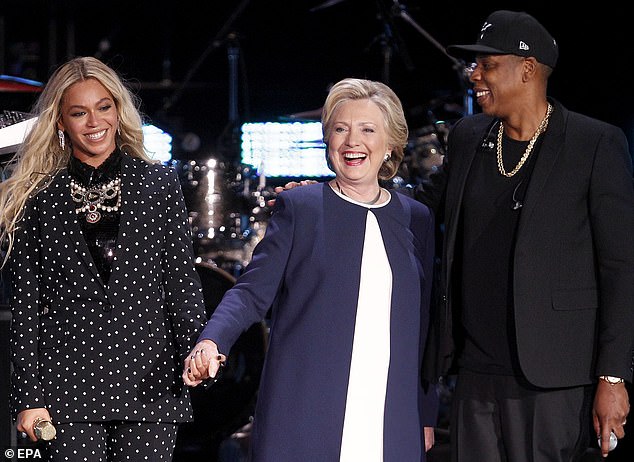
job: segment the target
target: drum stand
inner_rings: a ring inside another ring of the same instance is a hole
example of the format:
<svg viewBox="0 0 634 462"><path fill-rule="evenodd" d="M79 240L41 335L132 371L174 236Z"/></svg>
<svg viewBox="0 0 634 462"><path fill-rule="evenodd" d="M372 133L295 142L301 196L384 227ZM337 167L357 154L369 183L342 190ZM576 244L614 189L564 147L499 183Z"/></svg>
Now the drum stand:
<svg viewBox="0 0 634 462"><path fill-rule="evenodd" d="M401 18L408 23L453 62L453 68L458 74L459 80L463 89L464 95L463 99L464 115L469 115L473 114L473 94L468 77L467 67L465 62L455 58L447 53L443 46L411 17L404 6L400 4L397 0L393 0L392 13Z"/></svg>

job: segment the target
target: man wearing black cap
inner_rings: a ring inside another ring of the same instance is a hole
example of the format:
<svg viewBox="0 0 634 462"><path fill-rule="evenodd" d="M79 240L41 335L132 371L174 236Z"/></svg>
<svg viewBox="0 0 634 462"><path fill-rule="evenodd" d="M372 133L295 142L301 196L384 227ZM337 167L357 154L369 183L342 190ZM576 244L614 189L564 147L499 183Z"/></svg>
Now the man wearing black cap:
<svg viewBox="0 0 634 462"><path fill-rule="evenodd" d="M416 191L417 198L434 208L444 225L444 245L438 297L423 374L431 381L449 373L458 372L450 426L452 438L452 460L462 462L567 462L579 459L590 443L590 415L604 456L608 454L611 431L620 439L630 407L624 380L631 381L634 332L634 194L632 164L625 136L621 129L570 111L547 95L547 81L558 59L558 44L541 24L524 12L496 11L485 20L475 44L450 46L447 51L454 56L476 58L469 78L482 113L462 119L451 128L444 166Z"/></svg>

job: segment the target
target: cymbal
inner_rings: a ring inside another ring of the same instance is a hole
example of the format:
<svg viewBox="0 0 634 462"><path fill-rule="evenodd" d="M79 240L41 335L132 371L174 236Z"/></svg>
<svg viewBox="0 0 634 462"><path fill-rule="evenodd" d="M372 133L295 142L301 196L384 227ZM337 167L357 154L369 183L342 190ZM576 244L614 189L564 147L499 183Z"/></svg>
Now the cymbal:
<svg viewBox="0 0 634 462"><path fill-rule="evenodd" d="M330 0L314 7L309 10L310 12L314 12L319 10L333 6L347 0Z"/></svg>
<svg viewBox="0 0 634 462"><path fill-rule="evenodd" d="M288 115L287 117L290 119L305 120L311 120L320 121L322 113L323 108L320 107L312 110L304 111Z"/></svg>

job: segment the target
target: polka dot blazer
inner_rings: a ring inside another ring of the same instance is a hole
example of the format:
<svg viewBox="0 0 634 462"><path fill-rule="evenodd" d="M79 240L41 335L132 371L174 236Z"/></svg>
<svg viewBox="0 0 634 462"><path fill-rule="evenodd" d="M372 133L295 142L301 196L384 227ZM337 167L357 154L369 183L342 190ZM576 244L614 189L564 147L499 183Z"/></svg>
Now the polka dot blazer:
<svg viewBox="0 0 634 462"><path fill-rule="evenodd" d="M152 165L124 154L122 161L122 195L121 218L113 269L107 286L100 277L82 233L70 194L70 179L66 170L60 171L49 186L28 202L15 241L11 263L12 287L12 408L14 415L26 408L47 407L55 422L124 420L156 422L179 422L191 420L189 397L180 377L184 357L188 354L206 320L200 280L194 265L190 231L179 181L173 169L160 164Z"/></svg>

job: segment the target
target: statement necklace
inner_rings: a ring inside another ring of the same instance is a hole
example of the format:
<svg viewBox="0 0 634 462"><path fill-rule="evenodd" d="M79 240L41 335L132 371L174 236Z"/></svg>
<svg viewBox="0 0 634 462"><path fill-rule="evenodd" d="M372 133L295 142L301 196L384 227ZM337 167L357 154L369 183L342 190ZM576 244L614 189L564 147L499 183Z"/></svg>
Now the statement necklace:
<svg viewBox="0 0 634 462"><path fill-rule="evenodd" d="M502 148L503 126L502 120L500 121L497 139L497 163L499 172L504 176L511 177L515 175L525 163L532 151L535 143L537 140L540 134L544 132L548 125L549 117L552 112L552 106L549 102L544 119L540 123L535 133L531 139L524 153L518 163L513 170L507 173L503 165Z"/></svg>
<svg viewBox="0 0 634 462"><path fill-rule="evenodd" d="M81 205L77 205L75 210L77 214L84 212L86 213L85 219L89 223L93 224L98 222L101 218L101 210L109 212L118 210L121 204L121 181L120 176L106 183L86 188L72 179L70 183L71 193L74 202Z"/></svg>
<svg viewBox="0 0 634 462"><path fill-rule="evenodd" d="M374 199L368 202L362 201L357 201L366 205L374 205L380 199L382 191L380 187L378 193ZM344 193L342 189L336 179L335 178L335 183L340 194L341 194L346 197L350 197L348 195Z"/></svg>

